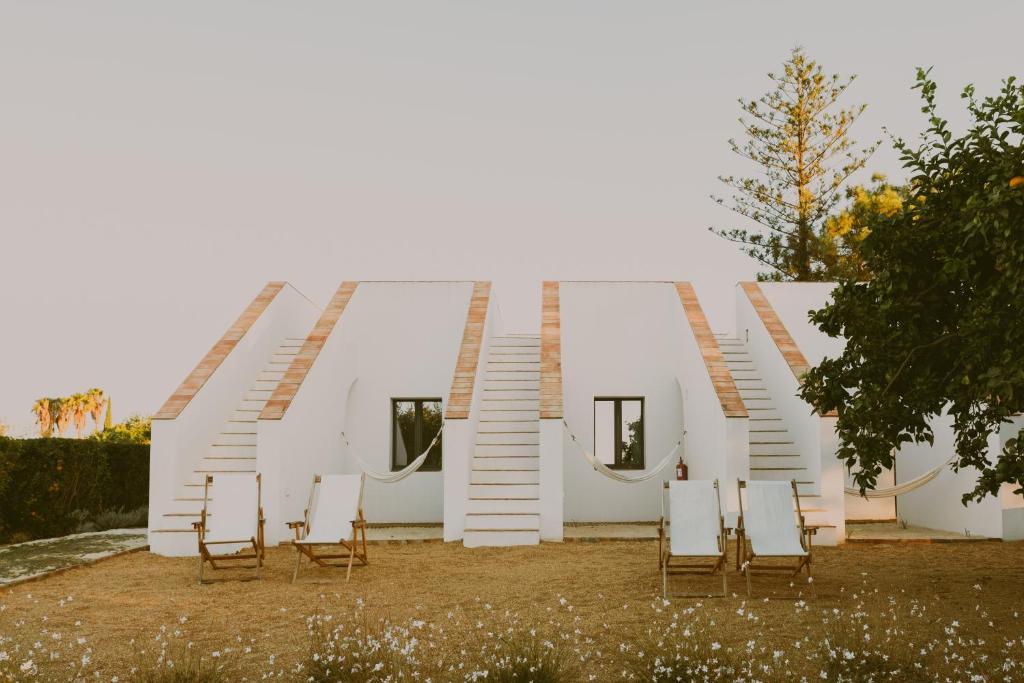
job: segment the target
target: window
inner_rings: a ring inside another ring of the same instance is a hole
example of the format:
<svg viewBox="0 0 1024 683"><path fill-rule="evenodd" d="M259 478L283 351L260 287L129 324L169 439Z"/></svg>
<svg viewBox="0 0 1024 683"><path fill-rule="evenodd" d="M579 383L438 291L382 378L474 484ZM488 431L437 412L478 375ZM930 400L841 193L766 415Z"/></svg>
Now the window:
<svg viewBox="0 0 1024 683"><path fill-rule="evenodd" d="M442 420L442 405L440 399L392 399L392 448L391 467L393 472L403 469L424 451L441 428ZM442 438L438 440L418 471L440 471L442 460Z"/></svg>
<svg viewBox="0 0 1024 683"><path fill-rule="evenodd" d="M599 461L614 469L644 469L644 398L595 398L594 413L594 433L595 455Z"/></svg>

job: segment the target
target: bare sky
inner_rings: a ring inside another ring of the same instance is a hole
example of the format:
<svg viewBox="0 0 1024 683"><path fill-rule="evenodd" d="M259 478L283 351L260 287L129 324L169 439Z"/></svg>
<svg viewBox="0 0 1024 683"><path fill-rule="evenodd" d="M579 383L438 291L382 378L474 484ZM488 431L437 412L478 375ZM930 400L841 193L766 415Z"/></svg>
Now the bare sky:
<svg viewBox="0 0 1024 683"><path fill-rule="evenodd" d="M322 305L342 279L492 279L512 331L537 329L541 279L689 279L695 283L715 326L729 328L734 282L754 276L755 265L705 228L731 224L733 216L710 200L718 174L748 170L729 152L725 139L739 134L736 98L758 96L770 87L766 77L798 43L830 71L860 75L845 102L870 104L854 132L864 142L882 137L881 126L911 137L924 126L912 85L915 65L933 65L947 112L959 121L958 91L969 81L986 94L1023 62L1020 41L1024 2L695 3L681 2L49 2L0 0L0 419L27 434L33 399L101 386L114 396L115 418L155 409L268 279L286 279ZM870 167L900 178L899 164L886 143Z"/></svg>

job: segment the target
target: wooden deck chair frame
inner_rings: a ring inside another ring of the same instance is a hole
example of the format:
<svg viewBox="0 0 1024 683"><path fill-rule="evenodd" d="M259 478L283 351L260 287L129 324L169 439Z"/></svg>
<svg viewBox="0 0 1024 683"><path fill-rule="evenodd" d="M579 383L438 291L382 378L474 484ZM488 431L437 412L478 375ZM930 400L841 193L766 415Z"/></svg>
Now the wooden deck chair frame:
<svg viewBox="0 0 1024 683"><path fill-rule="evenodd" d="M747 486L747 481L737 480L738 489L739 513L736 532L737 542L737 555L736 564L737 570L743 572L746 578L748 596L752 596L752 575L754 571L783 572L791 572L791 577L798 576L805 568L809 581L811 577L812 549L811 538L817 528L807 528L800 506L800 500L796 480L790 482L799 529L800 544L806 555L776 556L785 558L790 557L796 560L795 564L756 564L752 546L748 548L744 519L743 498L742 492Z"/></svg>
<svg viewBox="0 0 1024 683"><path fill-rule="evenodd" d="M254 569L254 579L260 579L260 571L265 561L264 527L265 521L261 495L261 475L256 473L257 493L257 510L258 520L256 536L247 539L211 541L206 540L208 505L210 498L210 485L214 483L214 475L207 474L204 481L203 507L199 521L192 524L197 533L199 554L198 567L198 584L209 583L209 579L204 581L204 570L206 562L215 570L227 568L217 564L252 560L254 564L250 568ZM211 551L210 546L228 544L251 544L253 553L239 554L215 554Z"/></svg>
<svg viewBox="0 0 1024 683"><path fill-rule="evenodd" d="M728 593L727 572L727 531L721 511L720 489L717 478L714 482L715 497L718 503L719 517L719 525L718 546L720 554L712 556L701 555L695 556L673 555L671 551L671 540L666 533L666 498L670 489L670 482L664 482L661 498L661 517L659 525L659 566L662 576L662 588L663 598L674 597L709 597L708 593L668 593L668 576L685 575L703 575L712 576L721 571L722 577L722 595L711 595L710 597L726 597ZM713 564L690 562L698 558L713 559ZM673 559L685 560L673 564Z"/></svg>
<svg viewBox="0 0 1024 683"><path fill-rule="evenodd" d="M313 562L322 567L346 567L346 581L349 581L354 561L359 560L363 566L369 566L366 537L366 523L363 509L362 498L366 475L361 475L357 519L352 522L351 536L348 540L340 539L335 543L303 544L303 538L310 528L310 517L317 486L321 484L321 475L315 475L304 514L304 520L289 522L287 526L295 532L294 545L297 551L296 563L292 578L293 584L297 579L303 556L307 557ZM318 552L317 548L326 547L341 547L349 552L329 554ZM332 560L341 560L333 563Z"/></svg>

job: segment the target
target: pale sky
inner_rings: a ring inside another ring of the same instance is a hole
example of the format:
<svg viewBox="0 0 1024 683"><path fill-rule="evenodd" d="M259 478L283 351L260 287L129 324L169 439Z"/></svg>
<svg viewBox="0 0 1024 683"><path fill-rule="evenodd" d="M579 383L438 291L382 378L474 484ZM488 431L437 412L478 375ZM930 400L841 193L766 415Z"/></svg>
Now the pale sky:
<svg viewBox="0 0 1024 683"><path fill-rule="evenodd" d="M971 81L986 95L1023 63L1024 2L714 2L308 2L0 2L0 418L20 434L31 432L33 400L102 386L114 397L115 418L154 412L268 279L286 279L322 306L342 279L492 279L510 331L537 330L542 279L691 279L717 329L731 326L734 282L754 277L756 265L705 228L736 224L731 214L711 201L718 175L752 170L729 152L726 139L739 135L737 98L759 96L792 47L800 44L830 72L859 75L844 103L870 105L853 133L863 143L882 137L882 126L911 137L925 126L912 85L915 65L933 66L947 113L960 122L959 90ZM898 161L886 143L869 166L900 179Z"/></svg>

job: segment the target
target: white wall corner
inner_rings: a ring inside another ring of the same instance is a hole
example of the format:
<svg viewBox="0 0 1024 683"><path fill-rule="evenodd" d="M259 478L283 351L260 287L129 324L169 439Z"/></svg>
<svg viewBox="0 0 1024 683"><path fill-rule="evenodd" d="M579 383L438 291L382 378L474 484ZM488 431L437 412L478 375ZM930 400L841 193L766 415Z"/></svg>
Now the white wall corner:
<svg viewBox="0 0 1024 683"><path fill-rule="evenodd" d="M724 445L725 453L722 460L723 470L720 480L720 489L724 499L726 522L727 526L735 526L738 517L739 505L739 496L737 480L749 480L750 476L749 443L749 420L746 416L725 418L725 434Z"/></svg>
<svg viewBox="0 0 1024 683"><path fill-rule="evenodd" d="M469 419L450 419L445 421L443 432L444 453L443 458L443 538L445 542L457 541L463 538L468 493L475 434Z"/></svg>
<svg viewBox="0 0 1024 683"><path fill-rule="evenodd" d="M269 546L276 545L289 539L289 532L285 523L295 520L284 519L284 512L281 505L282 487L281 471L282 439L284 428L283 420L257 420L257 462L256 467L261 476L261 502L266 520L265 527L265 543Z"/></svg>
<svg viewBox="0 0 1024 683"><path fill-rule="evenodd" d="M820 459L821 505L826 511L823 522L833 526L820 529L814 542L819 545L835 545L844 543L846 539L845 521L845 489L846 475L844 463L837 458L838 437L836 431L837 418L833 416L819 418L820 432Z"/></svg>
<svg viewBox="0 0 1024 683"><path fill-rule="evenodd" d="M564 537L564 500L563 475L565 444L562 420L558 418L540 420L539 454L540 458L540 484L539 488L540 502L540 536L542 541L562 541Z"/></svg>

